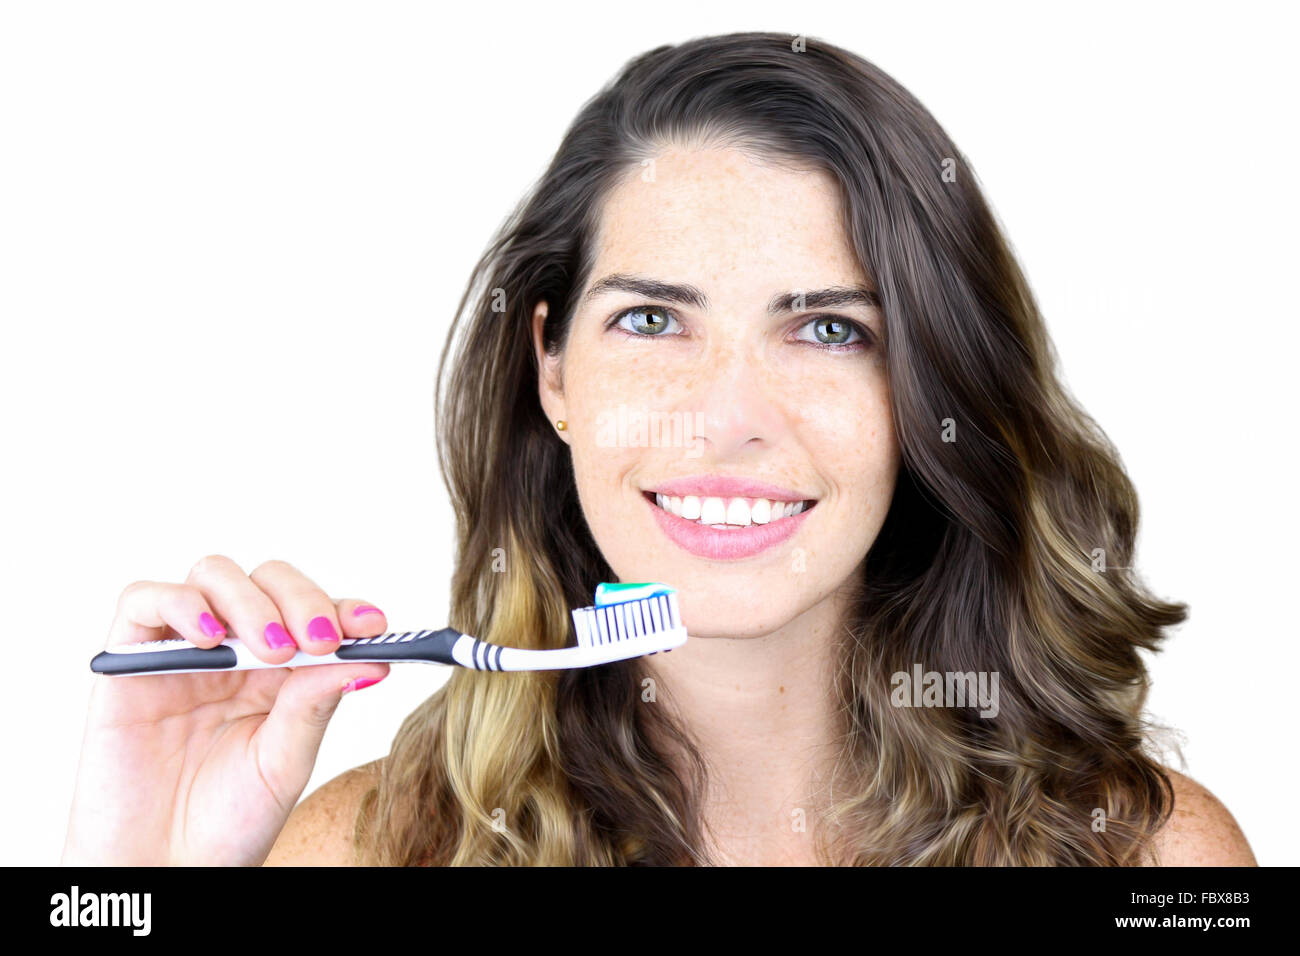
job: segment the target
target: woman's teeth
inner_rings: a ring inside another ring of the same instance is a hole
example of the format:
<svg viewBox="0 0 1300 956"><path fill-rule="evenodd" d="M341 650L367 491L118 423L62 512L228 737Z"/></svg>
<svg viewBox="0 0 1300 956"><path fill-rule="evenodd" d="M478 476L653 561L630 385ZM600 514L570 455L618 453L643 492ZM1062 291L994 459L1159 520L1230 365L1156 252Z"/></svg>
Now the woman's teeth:
<svg viewBox="0 0 1300 956"><path fill-rule="evenodd" d="M655 492L655 503L665 510L684 519L715 528L744 527L753 524L767 524L802 512L810 506L810 501L790 502L779 502L758 498L754 499L687 496L683 497L674 496L668 497Z"/></svg>

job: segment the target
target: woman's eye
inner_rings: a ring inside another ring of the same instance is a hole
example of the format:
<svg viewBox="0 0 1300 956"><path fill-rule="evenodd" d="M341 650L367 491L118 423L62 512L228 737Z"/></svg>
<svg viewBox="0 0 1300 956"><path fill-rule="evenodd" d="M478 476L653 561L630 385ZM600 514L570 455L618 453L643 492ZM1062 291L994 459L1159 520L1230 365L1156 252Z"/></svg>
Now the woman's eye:
<svg viewBox="0 0 1300 956"><path fill-rule="evenodd" d="M818 316L806 323L802 328L813 330L814 338L802 338L798 339L822 349L851 351L863 346L869 346L873 340L872 333L859 324L837 316ZM662 307L643 305L621 311L614 316L609 325L632 337L668 337L665 331L672 323L679 322L670 311Z"/></svg>
<svg viewBox="0 0 1300 956"><path fill-rule="evenodd" d="M817 316L802 328L813 329L814 339L800 339L825 347L850 346L870 343L871 335L860 324L835 316ZM856 334L856 339L850 338Z"/></svg>
<svg viewBox="0 0 1300 956"><path fill-rule="evenodd" d="M623 319L629 318L633 334L645 336L656 336L662 333L667 326L670 320L676 321L667 310L659 307L651 306L640 306L620 312L615 318L615 324L622 326Z"/></svg>

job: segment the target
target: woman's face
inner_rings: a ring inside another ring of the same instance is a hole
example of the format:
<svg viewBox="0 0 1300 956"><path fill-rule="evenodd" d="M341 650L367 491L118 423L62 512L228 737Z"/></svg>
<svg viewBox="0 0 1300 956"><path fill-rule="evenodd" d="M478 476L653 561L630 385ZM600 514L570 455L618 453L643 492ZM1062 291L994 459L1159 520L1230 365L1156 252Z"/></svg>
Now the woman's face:
<svg viewBox="0 0 1300 956"><path fill-rule="evenodd" d="M837 186L828 175L762 165L733 149L671 149L633 171L604 205L593 271L580 297L563 353L551 360L539 348L545 302L533 314L534 342L541 365L540 398L549 418L568 422L556 435L570 444L581 505L594 539L621 582L663 582L678 588L682 615L692 637L750 637L770 633L815 608L857 575L890 505L899 463L886 370L880 346L884 317L868 295L818 305L818 290L874 290L855 259L843 226ZM668 487L688 509L684 518L659 508L647 493L677 481L686 487ZM787 518L757 499L812 499L812 508ZM767 483L782 491L713 485L718 478ZM629 279L691 289L628 289ZM713 530L699 521L742 525Z"/></svg>

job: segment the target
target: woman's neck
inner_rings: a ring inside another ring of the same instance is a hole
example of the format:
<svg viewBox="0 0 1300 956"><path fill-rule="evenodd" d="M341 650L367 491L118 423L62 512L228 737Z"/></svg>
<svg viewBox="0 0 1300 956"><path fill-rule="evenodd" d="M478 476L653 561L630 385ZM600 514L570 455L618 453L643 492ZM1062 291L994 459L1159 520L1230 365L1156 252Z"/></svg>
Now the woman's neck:
<svg viewBox="0 0 1300 956"><path fill-rule="evenodd" d="M703 637L692 639L672 653L645 659L650 671L666 693L641 706L663 706L693 736L708 769L709 784L702 807L706 831L714 837L707 850L716 863L750 865L809 865L815 863L819 808L824 805L824 788L838 754L843 732L835 688L839 668L838 635L846 608L833 595L775 632L756 638Z"/></svg>

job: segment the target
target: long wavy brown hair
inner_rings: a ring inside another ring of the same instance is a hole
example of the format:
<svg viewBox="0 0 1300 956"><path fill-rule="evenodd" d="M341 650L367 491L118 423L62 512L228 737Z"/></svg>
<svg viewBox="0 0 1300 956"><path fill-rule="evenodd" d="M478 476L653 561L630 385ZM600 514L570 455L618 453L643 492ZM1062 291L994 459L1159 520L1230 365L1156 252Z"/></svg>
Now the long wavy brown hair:
<svg viewBox="0 0 1300 956"><path fill-rule="evenodd" d="M1172 811L1172 787L1153 750L1154 726L1142 718L1148 680L1140 649L1154 651L1187 607L1154 599L1132 571L1139 502L1114 448L1058 381L1054 352L1033 297L966 160L928 111L897 82L863 58L813 38L751 32L695 39L640 54L581 109L544 175L494 237L469 280L442 354L436 389L439 458L457 521L457 563L451 590L451 625L483 639L512 647L557 648L571 644L569 608L589 605L598 582L616 580L582 517L570 452L540 408L530 320L536 303L546 299L545 349L558 352L590 272L603 198L628 171L672 143L732 145L824 170L838 183L852 246L879 293L886 329L885 352L902 463L890 511L868 555L844 635L838 686L844 730L821 851L827 862L855 864L1024 865L1128 865L1154 861L1151 839ZM356 861L381 865L707 865L700 809L707 769L688 729L641 700L642 659L610 665L562 672L484 673L461 669L404 721L355 821ZM893 707L890 678L917 662L931 671L1000 674L1000 711L989 720L964 707Z"/></svg>

